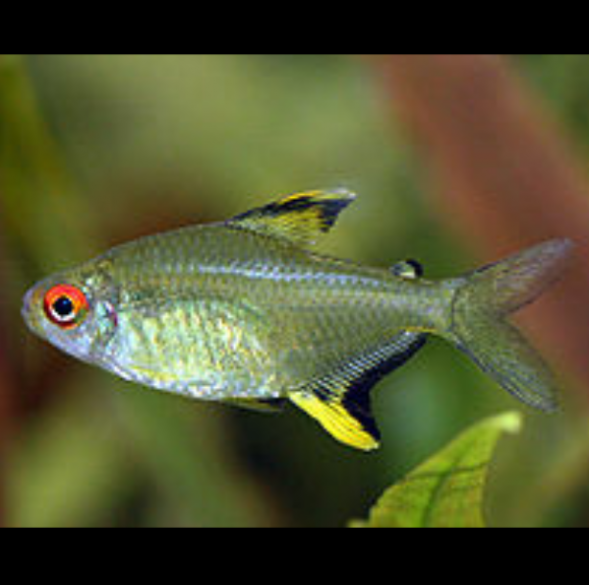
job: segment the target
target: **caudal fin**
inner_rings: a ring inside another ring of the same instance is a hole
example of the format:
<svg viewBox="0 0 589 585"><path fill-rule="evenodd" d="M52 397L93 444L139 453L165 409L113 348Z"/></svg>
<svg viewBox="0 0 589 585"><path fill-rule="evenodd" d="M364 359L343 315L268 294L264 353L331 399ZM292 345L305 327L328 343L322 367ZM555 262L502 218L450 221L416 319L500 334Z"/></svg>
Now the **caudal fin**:
<svg viewBox="0 0 589 585"><path fill-rule="evenodd" d="M471 357L478 366L512 394L528 405L544 411L554 411L557 407L556 391L552 373L541 357L528 343L517 329L505 320L508 314L531 302L560 276L572 249L572 243L565 239L549 241L523 251L507 259L485 267L465 276L462 284L458 286L452 312L451 337L458 347Z"/></svg>

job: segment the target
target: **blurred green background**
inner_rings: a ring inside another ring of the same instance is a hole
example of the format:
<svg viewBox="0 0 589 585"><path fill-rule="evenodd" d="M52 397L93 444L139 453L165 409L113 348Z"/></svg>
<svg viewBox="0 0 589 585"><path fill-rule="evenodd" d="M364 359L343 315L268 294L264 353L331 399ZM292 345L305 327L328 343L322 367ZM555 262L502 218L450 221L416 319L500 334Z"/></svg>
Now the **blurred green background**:
<svg viewBox="0 0 589 585"><path fill-rule="evenodd" d="M335 443L308 418L293 408L280 415L265 415L158 394L68 358L30 335L20 318L21 297L28 286L45 275L96 255L115 243L176 226L226 218L285 193L316 187L345 186L361 194L357 202L342 218L326 246L327 252L383 267L405 257L419 258L432 279L459 273L478 265L468 242L449 230L430 201L431 172L390 113L373 69L363 59L341 56L221 56L0 56L0 351L0 521L7 526L339 526L364 515L381 491L482 415L519 407L454 349L433 339L417 358L381 383L374 395L376 416L383 435L383 448L372 455L357 453ZM571 526L589 524L589 434L586 409L565 406L571 401L566 391L564 413L550 417L527 412L524 433L501 448L491 474L487 514L491 525ZM584 153L589 152L589 61L587 57L520 57L512 61Z"/></svg>

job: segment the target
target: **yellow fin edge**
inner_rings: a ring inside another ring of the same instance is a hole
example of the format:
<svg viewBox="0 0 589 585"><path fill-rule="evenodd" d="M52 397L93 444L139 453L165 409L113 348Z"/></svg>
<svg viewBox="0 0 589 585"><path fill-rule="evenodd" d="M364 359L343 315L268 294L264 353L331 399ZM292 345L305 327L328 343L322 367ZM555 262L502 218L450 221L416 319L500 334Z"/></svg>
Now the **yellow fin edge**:
<svg viewBox="0 0 589 585"><path fill-rule="evenodd" d="M333 437L340 442L354 448L365 451L372 451L379 448L380 444L363 426L363 425L348 412L341 403L332 400L326 401L311 393L305 392L295 392L288 397L297 406L313 418Z"/></svg>
<svg viewBox="0 0 589 585"><path fill-rule="evenodd" d="M251 210L235 217L229 221L229 225L245 228L269 236L280 237L300 246L312 245L333 226L342 210L346 208L355 198L355 194L344 189L333 189L324 191L318 190L301 192L289 195L262 207Z"/></svg>

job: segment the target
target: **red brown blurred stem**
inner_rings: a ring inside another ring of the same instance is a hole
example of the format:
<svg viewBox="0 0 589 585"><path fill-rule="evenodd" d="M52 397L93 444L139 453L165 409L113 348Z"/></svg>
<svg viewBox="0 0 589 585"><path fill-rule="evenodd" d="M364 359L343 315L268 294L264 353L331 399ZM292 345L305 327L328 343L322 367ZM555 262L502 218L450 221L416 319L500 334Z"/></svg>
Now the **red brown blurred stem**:
<svg viewBox="0 0 589 585"><path fill-rule="evenodd" d="M526 313L526 325L533 330L543 346L579 379L589 407L589 255L589 182L571 148L538 99L522 81L505 58L488 56L463 56L420 55L370 57L369 61L381 76L394 112L422 152L432 171L432 189L441 218L455 228L483 259L495 259L506 253L536 242L554 237L570 237L577 245L575 262L559 287Z"/></svg>

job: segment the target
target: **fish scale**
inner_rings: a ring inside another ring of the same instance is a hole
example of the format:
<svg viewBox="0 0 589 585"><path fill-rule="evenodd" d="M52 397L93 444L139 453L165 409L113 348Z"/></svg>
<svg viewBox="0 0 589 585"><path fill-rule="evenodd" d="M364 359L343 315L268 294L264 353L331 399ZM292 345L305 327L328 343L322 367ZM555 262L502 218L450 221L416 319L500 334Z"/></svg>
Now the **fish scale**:
<svg viewBox="0 0 589 585"><path fill-rule="evenodd" d="M284 395L310 378L322 376L354 354L389 339L395 332L392 318L383 326L383 312L388 304L386 290L394 281L387 271L378 271L292 249L283 242L259 237L249 231L221 228L216 224L149 237L113 250L109 253L114 281L126 282L126 290L133 300L120 305L118 317L133 326L159 327L159 340L151 336L144 355L120 335L119 359L141 365L141 379L145 376L146 363L150 365L153 385L167 389L182 385L195 397L218 399L230 394L241 398ZM232 341L237 334L241 341L237 354ZM316 358L309 361L309 348L313 348Z"/></svg>

